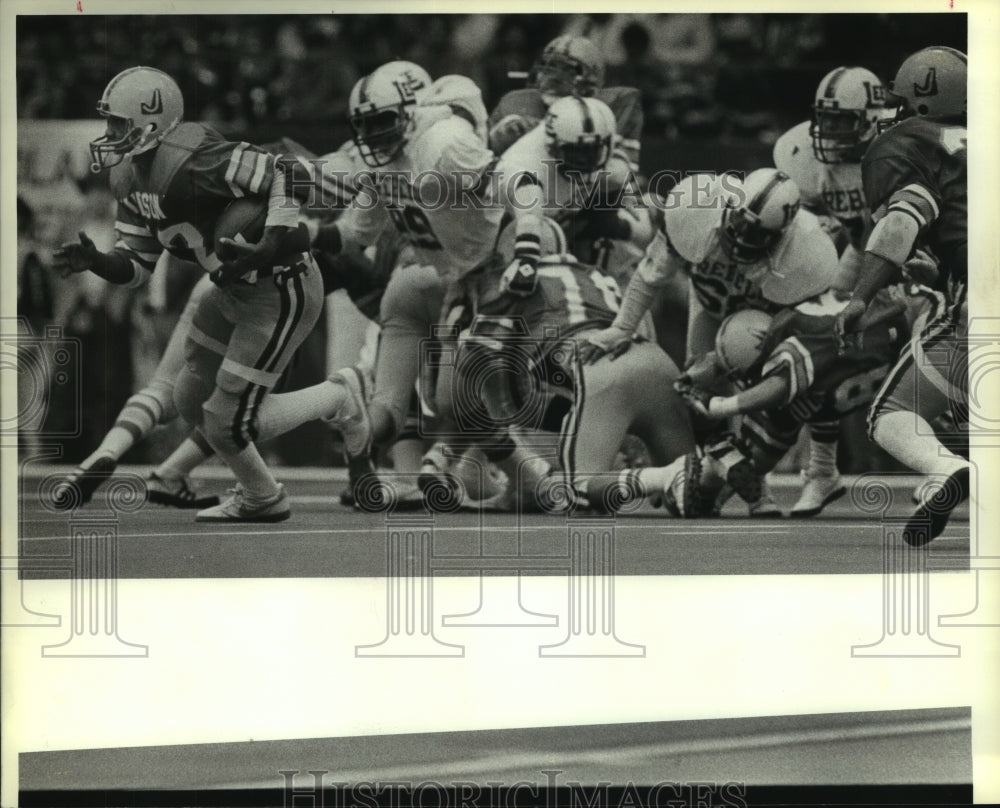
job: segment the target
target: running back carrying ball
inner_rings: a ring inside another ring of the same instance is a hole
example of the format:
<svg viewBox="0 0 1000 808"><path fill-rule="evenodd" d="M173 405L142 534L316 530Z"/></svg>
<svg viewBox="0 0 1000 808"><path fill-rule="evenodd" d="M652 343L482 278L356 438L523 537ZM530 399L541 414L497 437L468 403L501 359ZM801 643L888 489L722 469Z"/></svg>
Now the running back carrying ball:
<svg viewBox="0 0 1000 808"><path fill-rule="evenodd" d="M226 207L217 220L214 232L213 247L216 254L221 257L226 253L225 245L221 245L221 239L226 238L242 243L257 243L262 236L268 209L268 199L260 197L235 200Z"/></svg>

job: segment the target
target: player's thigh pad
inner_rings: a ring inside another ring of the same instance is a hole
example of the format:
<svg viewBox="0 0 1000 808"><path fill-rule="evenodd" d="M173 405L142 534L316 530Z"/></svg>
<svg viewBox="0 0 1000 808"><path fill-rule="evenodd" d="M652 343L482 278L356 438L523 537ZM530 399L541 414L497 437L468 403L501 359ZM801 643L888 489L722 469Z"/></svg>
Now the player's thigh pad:
<svg viewBox="0 0 1000 808"><path fill-rule="evenodd" d="M872 438L877 420L886 413L904 411L917 413L928 422L951 409L965 409L967 402L968 367L967 322L962 316L963 308L956 311L949 309L932 312L918 334L910 340L873 400L868 415L868 435Z"/></svg>
<svg viewBox="0 0 1000 808"><path fill-rule="evenodd" d="M226 316L235 325L215 378L215 390L203 407L206 439L219 451L241 451L255 438L257 412L264 395L275 385L294 354L316 324L323 306L322 283L318 270L312 265L305 272L285 274L259 280L255 285L239 285L227 289Z"/></svg>

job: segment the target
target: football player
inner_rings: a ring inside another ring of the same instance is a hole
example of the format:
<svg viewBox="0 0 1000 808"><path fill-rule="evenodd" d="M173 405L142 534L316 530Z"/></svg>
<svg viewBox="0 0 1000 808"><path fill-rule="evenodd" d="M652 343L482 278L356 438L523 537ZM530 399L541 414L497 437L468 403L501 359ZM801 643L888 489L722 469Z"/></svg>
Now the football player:
<svg viewBox="0 0 1000 808"><path fill-rule="evenodd" d="M941 486L924 486L924 497L902 535L910 545L923 545L943 532L952 510L970 495L970 463L940 444L928 422L947 411L965 418L968 396L967 361L967 56L956 49L934 46L919 51L903 61L888 89L888 103L897 110L890 127L875 140L861 161L865 194L875 225L867 241L852 299L837 319L836 332L846 344L878 290L895 281L918 245L926 244L940 260L939 276L934 288L944 296L926 314L872 404L869 414L869 434L876 442L909 468L944 479Z"/></svg>
<svg viewBox="0 0 1000 808"><path fill-rule="evenodd" d="M865 233L871 226L861 180L861 157L875 136L878 124L885 112L885 90L877 76L866 68L841 66L825 75L816 90L811 120L800 123L782 135L775 144L773 156L775 166L789 175L800 189L803 207L816 214L837 245L840 256L840 274L837 287L848 291L853 285ZM801 517L816 515L829 503L845 493L836 464L839 423L810 423L809 430L809 457L800 498L792 508L789 515Z"/></svg>
<svg viewBox="0 0 1000 808"><path fill-rule="evenodd" d="M129 398L112 427L94 452L54 487L52 497L55 508L68 508L89 502L97 489L114 471L120 458L133 446L150 434L156 426L172 422L178 415L173 396L174 384L184 365L184 347L190 325L202 297L213 286L207 273L195 284L181 313L150 383ZM149 501L170 506L186 508L204 508L218 503L218 497L198 497L187 474L213 452L196 430L171 456L151 472L146 481ZM188 264L165 252L160 261L165 272Z"/></svg>
<svg viewBox="0 0 1000 808"><path fill-rule="evenodd" d="M511 91L504 95L489 116L489 145L498 154L503 154L510 145L542 120L548 107L556 100L565 96L596 97L608 105L615 113L619 144L630 157L634 171L637 167L643 119L640 93L637 89L625 87L603 87L605 69L604 58L596 46L585 37L563 34L548 43L530 71L527 87Z"/></svg>
<svg viewBox="0 0 1000 808"><path fill-rule="evenodd" d="M197 261L217 283L201 299L188 332L184 366L175 382L174 400L180 414L199 429L211 448L227 463L239 483L228 500L197 513L197 521L270 522L288 519L290 511L284 488L274 478L255 447L259 420L267 408L266 395L318 318L322 301L322 278L308 250L308 236L297 225L299 203L290 191L303 165L297 160L276 157L251 144L228 142L206 125L183 122L183 97L173 78L150 67L133 67L112 78L99 101L98 111L107 121L106 134L91 144L95 172L110 170L110 184L118 200L117 241L111 253L100 253L86 235L57 251L56 268L68 272L92 271L113 283L136 286L144 282L164 249L183 259ZM222 256L216 254L216 223L234 199L257 199L267 210L261 241L240 246L232 238L220 240ZM324 407L312 417L336 417L345 432L365 427L361 385L355 373L334 374L326 384L339 392L340 405L333 415Z"/></svg>
<svg viewBox="0 0 1000 808"><path fill-rule="evenodd" d="M681 181L657 207L659 222L655 236L629 284L621 310L610 328L588 335L589 345L583 349L588 362L609 352L612 356L629 344L637 324L655 296L656 289L681 272L689 278L690 296L686 353L688 365L711 351L720 322L729 315L747 307L769 312L810 299L830 287L837 270L837 255L833 244L812 214L800 208L799 189L787 175L775 169L760 169L747 175L743 183L734 175L692 175ZM780 513L765 488L760 500L750 504L750 515L769 516Z"/></svg>
<svg viewBox="0 0 1000 808"><path fill-rule="evenodd" d="M508 292L503 269L514 256L518 237L514 222L506 226L497 242L499 261L474 273L466 280L473 288L478 312L460 345L454 379L459 421L491 426L477 437L488 459L500 465L511 480L513 471L504 466L517 444L507 427L511 424L530 429L553 429L558 432L559 474L551 473L536 488L536 500L555 510L583 501L589 478L596 474L610 471L627 432L642 438L654 463L664 463L691 450L695 446L689 418L672 385L680 372L655 342L635 339L613 364L609 357L590 365L581 364L577 345L589 332L606 327L615 319L621 293L614 279L566 254L566 240L558 223L547 217L539 241L541 256L535 271L535 290L527 297ZM519 493L533 495L522 486Z"/></svg>
<svg viewBox="0 0 1000 808"><path fill-rule="evenodd" d="M517 294L530 294L533 288L533 268L538 259L543 217L550 217L566 229L580 216L589 215L587 228L593 237L607 236L622 240L634 240L644 247L652 236L648 218L629 215L617 203L626 197L625 190L633 178L627 163L614 152L615 119L611 109L599 99L570 96L555 101L547 110L544 120L507 150L497 165L495 175L507 216L514 220L516 236L514 258L504 281L508 289Z"/></svg>
<svg viewBox="0 0 1000 808"><path fill-rule="evenodd" d="M651 236L648 218L626 215L611 204L632 176L627 163L614 155L615 119L608 106L596 98L569 96L556 100L546 111L544 120L510 147L499 161L489 180L506 215L513 222L505 234L514 233L514 243L506 258L510 262L500 280L501 288L510 296L528 298L534 294L538 278L536 273L541 255L541 239L550 223L568 223L585 211L593 210L597 215L590 225L600 222L604 232L620 238L634 238L643 246ZM423 475L424 481L447 470L447 453L438 448L427 454ZM446 374L438 376L437 407L447 415L452 411L447 397L454 388ZM451 309L452 315L461 306L474 313L482 286L466 287L461 290L465 299Z"/></svg>
<svg viewBox="0 0 1000 808"><path fill-rule="evenodd" d="M544 120L548 108L559 99L568 96L599 99L611 109L615 118L614 152L622 156L631 172L639 172L640 141L643 125L641 94L635 87L603 87L605 68L603 56L595 45L584 37L566 34L558 37L548 43L529 73L527 87L511 91L503 96L489 116L489 146L500 157L520 138ZM571 252L586 262L598 263L601 242L600 237L588 232L578 233L568 227Z"/></svg>
<svg viewBox="0 0 1000 808"><path fill-rule="evenodd" d="M368 170L361 181L363 191L339 221L318 228L313 247L337 255L345 245L372 246L387 229L396 231L407 241L398 265L390 278L380 303L381 338L370 407L372 430L370 445L348 458L355 477L373 469L370 458L371 443L388 444L402 429L419 369L420 347L440 318L446 294L463 275L490 256L503 209L477 192L494 163L494 156L484 143L486 112L477 88L465 77L439 79L425 97L416 102L410 86L397 80L393 71L380 68L357 82L350 95L349 110L355 145Z"/></svg>
<svg viewBox="0 0 1000 808"><path fill-rule="evenodd" d="M679 379L676 387L697 415L722 422L736 417L738 438L728 435L664 468L649 468L623 475L618 482L606 481L587 493L594 500L607 499L607 487L620 487L627 498L659 494L671 512L687 518L710 515L718 507L717 498L727 482L745 501L754 502L761 496L760 480L793 446L803 425L837 419L869 404L884 379L909 333L905 303L899 295L882 294L858 326L860 338L844 353L831 330L835 317L848 304L830 291L773 315L747 308L728 317L717 334L715 350L705 355ZM734 381L738 390L734 395L713 395L722 376Z"/></svg>

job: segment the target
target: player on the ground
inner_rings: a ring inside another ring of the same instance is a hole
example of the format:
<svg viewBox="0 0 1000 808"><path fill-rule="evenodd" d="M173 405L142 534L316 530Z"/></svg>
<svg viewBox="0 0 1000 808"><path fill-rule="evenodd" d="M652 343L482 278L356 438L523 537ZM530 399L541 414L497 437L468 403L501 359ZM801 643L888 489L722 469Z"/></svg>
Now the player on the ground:
<svg viewBox="0 0 1000 808"><path fill-rule="evenodd" d="M511 225L505 233L513 233L513 249L504 257L505 269L499 281L507 295L514 298L529 298L535 293L541 249L540 239L547 230L546 223L571 224L573 219L588 210L595 213L590 229L596 233L596 225L619 238L635 238L643 246L651 235L648 218L625 215L613 205L632 176L628 164L614 153L615 120L610 108L596 98L569 96L557 100L547 109L545 119L507 150L492 173L491 183L497 190L497 199ZM424 481L445 471L448 464L447 452L430 451L425 459L422 475ZM481 286L474 289L465 286L463 304L468 312L476 312ZM451 409L447 397L454 385L438 384L437 404L446 414ZM438 378L447 382L447 375Z"/></svg>
<svg viewBox="0 0 1000 808"><path fill-rule="evenodd" d="M689 365L711 350L721 321L730 314L748 307L768 312L809 299L830 287L837 268L836 250L813 214L799 208L799 190L786 174L775 169L761 169L749 174L742 183L735 175L693 175L682 180L658 206L660 221L654 238L630 282L621 311L610 328L587 336L591 345L584 349L589 360L621 349L630 340L639 321L653 299L657 288L679 272L689 277L690 296L686 356ZM751 515L768 516L780 513L764 487L761 499L749 506Z"/></svg>
<svg viewBox="0 0 1000 808"><path fill-rule="evenodd" d="M967 418L968 394L967 363L967 56L951 48L934 46L919 51L903 61L888 89L888 104L897 108L891 126L876 139L862 161L865 194L875 225L867 241L852 299L837 319L836 332L847 342L878 290L895 281L916 247L926 244L941 261L935 289L943 294L938 305L931 307L874 400L869 415L869 436L909 468L943 479L943 485L924 488L925 498L902 533L904 540L913 545L925 544L943 531L953 509L970 495L970 463L941 445L928 421L950 410L960 420Z"/></svg>
<svg viewBox="0 0 1000 808"><path fill-rule="evenodd" d="M204 294L192 321L185 349L185 365L175 383L174 400L179 412L200 431L237 477L238 485L229 500L197 513L197 521L281 521L290 515L287 496L264 462L254 444L262 414L269 409L265 397L318 317L323 295L320 274L308 250L308 239L297 225L299 203L289 190L302 164L295 160L276 157L248 143L227 142L209 126L183 122L183 99L176 81L152 67L133 67L111 79L97 107L107 122L106 134L91 144L95 171L110 169L110 183L118 201L117 245L111 253L99 252L86 235L58 250L55 268L71 272L92 271L114 284L143 284L164 249L183 259L197 261L218 284ZM261 239L258 243L239 245L231 239L221 238L222 256L216 254L216 224L233 200L254 199L267 210ZM342 401L335 415L348 433L363 414L360 385L352 374L334 375L327 384L339 389ZM326 408L312 417L331 416Z"/></svg>
<svg viewBox="0 0 1000 808"><path fill-rule="evenodd" d="M870 216L865 201L861 175L861 157L876 135L878 123L886 111L884 86L875 74L863 67L839 66L823 77L816 90L811 120L802 122L786 132L776 142L773 153L774 165L789 175L799 188L803 207L817 215L834 240L840 255L840 271L836 287L846 291L853 286L865 234L870 228ZM825 506L845 493L836 464L839 423L831 422L809 424L809 460L803 475L805 481L800 498L791 509L790 516L811 516L819 513Z"/></svg>
<svg viewBox="0 0 1000 808"><path fill-rule="evenodd" d="M504 268L514 257L518 235L512 222L499 235L497 251L503 260L470 276L478 311L465 337L461 339L454 380L459 421L481 425L473 441L483 446L487 459L499 463L505 462L517 443L508 426L558 431L558 470L541 483L536 499L550 507L565 507L582 501L591 476L610 471L627 432L642 438L654 463L664 463L694 448L694 439L687 413L673 386L680 372L654 341L631 341L625 354L584 366L576 348L589 332L609 326L618 310L621 292L613 279L566 253L566 237L552 218L546 218L538 243L541 255L534 272L535 287L531 295L510 294L504 281Z"/></svg>
<svg viewBox="0 0 1000 808"><path fill-rule="evenodd" d="M737 418L736 439L731 433L665 468L646 468L622 477L619 483L631 497L660 494L673 513L687 518L710 515L717 507L717 498L726 483L748 502L760 498L760 476L770 471L794 444L803 425L841 417L869 404L910 332L905 315L906 303L899 297L883 293L858 327L863 337L843 353L831 330L835 317L847 304L830 291L772 316L759 310L746 309L729 316L718 332L715 350L705 355L680 378L676 387L697 415L721 422ZM736 382L737 393L730 395L711 394L721 376ZM608 498L605 489L589 491L591 498Z"/></svg>

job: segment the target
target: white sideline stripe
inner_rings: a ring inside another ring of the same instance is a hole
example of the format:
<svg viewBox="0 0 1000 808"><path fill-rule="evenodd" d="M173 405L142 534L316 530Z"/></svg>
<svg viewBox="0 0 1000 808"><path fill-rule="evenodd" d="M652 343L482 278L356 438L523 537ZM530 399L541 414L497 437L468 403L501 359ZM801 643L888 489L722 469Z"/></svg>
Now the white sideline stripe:
<svg viewBox="0 0 1000 808"><path fill-rule="evenodd" d="M831 743L906 736L971 731L971 722L963 719L941 719L930 721L900 722L895 724L823 729L796 730L755 735L670 742L572 752L559 756L551 750L541 750L532 754L508 754L473 757L453 761L413 766L401 764L393 768L336 771L337 782L380 782L403 776L420 779L438 777L446 770L448 779L504 772L514 769L535 769L542 760L548 768L587 764L601 765L614 764L623 765L638 759L664 759L673 756L734 752L811 744Z"/></svg>

